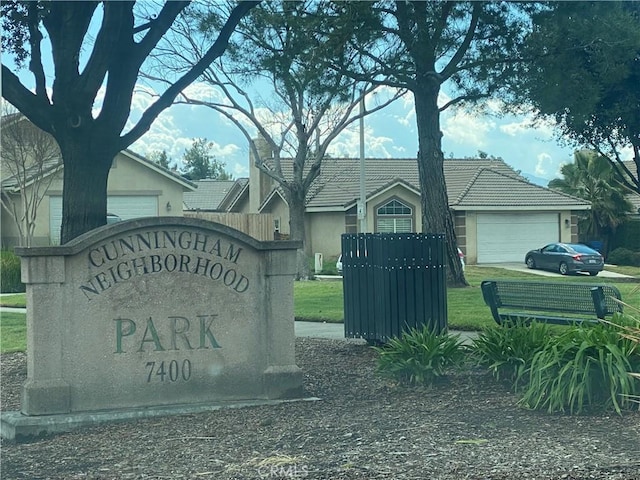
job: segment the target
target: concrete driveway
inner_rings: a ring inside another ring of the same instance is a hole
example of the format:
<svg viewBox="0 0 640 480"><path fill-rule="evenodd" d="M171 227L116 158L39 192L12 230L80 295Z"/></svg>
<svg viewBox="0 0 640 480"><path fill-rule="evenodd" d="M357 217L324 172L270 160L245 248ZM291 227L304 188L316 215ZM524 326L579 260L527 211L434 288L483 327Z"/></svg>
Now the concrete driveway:
<svg viewBox="0 0 640 480"><path fill-rule="evenodd" d="M508 263L480 264L477 267L487 267L502 268L517 271L526 272L543 276L563 276L557 272L535 269L528 269L524 263L512 262ZM599 273L598 277L609 278L634 278L634 277L605 270ZM576 276L590 276L587 274L577 273Z"/></svg>

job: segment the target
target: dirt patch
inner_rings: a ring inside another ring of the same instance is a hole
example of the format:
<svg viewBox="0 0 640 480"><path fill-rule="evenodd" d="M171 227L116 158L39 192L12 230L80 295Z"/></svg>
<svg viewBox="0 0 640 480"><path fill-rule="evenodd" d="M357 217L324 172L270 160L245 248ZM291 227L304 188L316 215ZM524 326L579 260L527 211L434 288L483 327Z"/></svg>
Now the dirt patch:
<svg viewBox="0 0 640 480"><path fill-rule="evenodd" d="M640 413L610 414L601 413L579 416L552 415L524 410L515 405L518 398L480 369L453 374L446 382L433 388L407 388L375 375L375 353L365 345L350 341L297 338L297 360L304 373L306 394L321 397L321 401L222 411L92 427L24 444L3 443L1 479L266 479L501 479L609 479L640 480ZM21 386L27 375L25 354L2 355L2 410L18 410Z"/></svg>

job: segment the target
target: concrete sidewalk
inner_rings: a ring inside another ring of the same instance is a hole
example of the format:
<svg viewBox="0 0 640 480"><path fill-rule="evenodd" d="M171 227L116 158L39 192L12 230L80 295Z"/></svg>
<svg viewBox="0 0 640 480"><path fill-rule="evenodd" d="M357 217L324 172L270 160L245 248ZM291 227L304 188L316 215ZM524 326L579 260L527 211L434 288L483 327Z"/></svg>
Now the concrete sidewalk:
<svg viewBox="0 0 640 480"><path fill-rule="evenodd" d="M482 268L487 267L500 268L508 270L524 272L541 276L558 277L562 277L561 273L550 271L534 269L530 269L523 263L512 262L508 263L480 264L474 266ZM601 278L635 278L635 277L610 271L604 270L597 275ZM584 276L590 276L587 274L578 273L578 274L573 275L577 277Z"/></svg>
<svg viewBox="0 0 640 480"><path fill-rule="evenodd" d="M311 322L301 321L295 321L295 330L296 336L301 337L321 338L340 339L345 340L344 323ZM468 343L478 336L478 332L466 331L450 331L449 333L453 335L460 335L460 336L464 343ZM349 338L350 341L365 341L361 339L355 339Z"/></svg>
<svg viewBox="0 0 640 480"><path fill-rule="evenodd" d="M332 339L337 339L353 341L365 341L361 339L345 338L344 323L309 322L307 321L295 321L295 335L298 337L325 338ZM466 343L477 336L477 332L450 331L451 334L459 334ZM4 312L26 313L26 308L0 307L0 314Z"/></svg>

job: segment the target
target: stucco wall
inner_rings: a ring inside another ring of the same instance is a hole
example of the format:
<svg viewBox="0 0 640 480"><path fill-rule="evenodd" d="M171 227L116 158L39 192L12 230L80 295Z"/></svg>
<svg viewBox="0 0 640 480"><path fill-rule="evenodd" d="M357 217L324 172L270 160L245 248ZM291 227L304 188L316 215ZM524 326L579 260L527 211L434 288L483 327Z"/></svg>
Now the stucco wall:
<svg viewBox="0 0 640 480"><path fill-rule="evenodd" d="M182 216L183 188L180 184L121 153L118 154L110 171L107 188L109 196L128 195L153 195L158 197L158 216ZM62 196L63 184L61 172L51 184L41 202L36 214L36 227L34 233L34 246L45 246L50 244L50 207L49 196ZM16 245L18 241L17 229L10 216L3 212L2 217L2 240L3 246ZM170 209L166 208L168 204L172 205Z"/></svg>
<svg viewBox="0 0 640 480"><path fill-rule="evenodd" d="M276 195L266 207L261 213L269 213L273 215L274 220L279 220L280 226L280 233L287 235L290 233L289 217L289 213L288 208L286 204L281 198L282 197Z"/></svg>
<svg viewBox="0 0 640 480"><path fill-rule="evenodd" d="M396 198L413 208L413 231L417 233L422 233L422 223L421 219L422 213L420 201L420 196L408 190L403 186L397 185L368 200L367 205L367 233L374 233L376 228L375 221L375 214L376 208L387 202L392 198Z"/></svg>
<svg viewBox="0 0 640 480"><path fill-rule="evenodd" d="M308 240L307 245L309 254L322 253L326 261L339 255L341 251L341 236L345 231L345 211L335 211L331 212L312 212L307 214L308 222ZM413 208L413 227L416 232L421 232L421 216L420 197L400 186L396 186L369 200L367 207L367 228L365 233L375 232L375 209L392 199L396 198L409 206Z"/></svg>
<svg viewBox="0 0 640 480"><path fill-rule="evenodd" d="M49 224L49 195L45 194L40 203L36 212L36 223L33 235L32 246L46 246L50 245ZM2 224L2 244L3 248L14 246L20 244L20 239L17 226L11 214L2 209L1 226ZM49 187L48 192L57 192L61 195L62 189L62 171L56 174ZM20 213L22 213L22 202L19 194L12 194L11 197L17 206ZM31 195L33 186L28 186L26 189L27 195Z"/></svg>
<svg viewBox="0 0 640 480"><path fill-rule="evenodd" d="M120 153L116 158L110 172L108 183L108 192L109 196L126 195L158 195L158 216L182 216L183 192L183 187L169 178L129 158ZM170 210L168 204L172 205Z"/></svg>
<svg viewBox="0 0 640 480"><path fill-rule="evenodd" d="M310 239L307 243L308 249L308 253L313 254L318 253L322 253L325 261L333 258L337 258L341 251L341 236L345 231L345 217L344 212L314 212L307 215L309 220L308 227L308 238Z"/></svg>

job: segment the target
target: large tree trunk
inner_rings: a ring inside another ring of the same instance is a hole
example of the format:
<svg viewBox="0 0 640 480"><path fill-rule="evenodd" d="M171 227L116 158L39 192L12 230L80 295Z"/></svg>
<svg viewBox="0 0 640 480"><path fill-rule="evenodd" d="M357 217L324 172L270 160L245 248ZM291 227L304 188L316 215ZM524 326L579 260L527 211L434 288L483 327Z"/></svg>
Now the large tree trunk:
<svg viewBox="0 0 640 480"><path fill-rule="evenodd" d="M426 81L414 91L415 105L418 136L418 167L421 190L422 224L423 232L431 234L446 234L448 264L447 279L450 286L467 286L457 249L457 244L452 213L448 206L448 200L444 175L444 157L441 146L441 137L439 112L437 101L439 90L439 84L435 81Z"/></svg>
<svg viewBox="0 0 640 480"><path fill-rule="evenodd" d="M64 141L59 141L64 164L63 177L64 183L62 205L62 228L60 237L62 245L84 233L106 224L107 204L107 182L110 169L114 158L117 153L112 148L99 146L99 142L93 141L90 135L84 137L78 135Z"/></svg>

